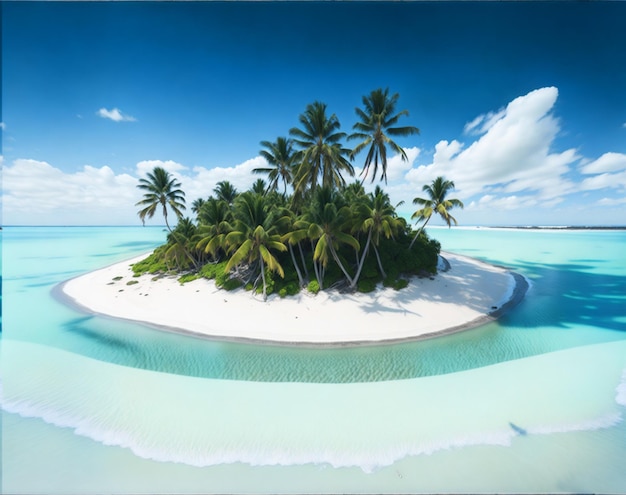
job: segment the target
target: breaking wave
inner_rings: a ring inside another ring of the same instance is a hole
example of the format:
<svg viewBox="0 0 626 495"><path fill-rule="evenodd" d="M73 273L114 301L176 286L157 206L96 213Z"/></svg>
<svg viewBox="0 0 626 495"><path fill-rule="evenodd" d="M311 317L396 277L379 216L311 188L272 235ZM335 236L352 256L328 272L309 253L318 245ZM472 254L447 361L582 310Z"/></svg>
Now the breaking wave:
<svg viewBox="0 0 626 495"><path fill-rule="evenodd" d="M581 351L567 351L551 359L535 357L532 368L544 372L554 369L554 359L560 359L562 369L557 378L543 380L542 387L528 387L519 362L499 364L497 372L485 368L455 374L401 381L348 384L306 384L243 382L186 377L117 366L39 345L11 342L11 352L3 355L3 375L2 406L7 412L40 419L105 444L127 448L141 458L199 466L240 463L254 466L320 464L336 467L358 467L368 473L409 456L429 455L444 450L480 445L509 446L515 437L609 428L623 420L615 399L615 382L598 395L598 385L622 373L616 401L623 405L626 388L621 345L614 348L597 346L608 371L599 372L581 361ZM591 372L600 373L592 380L586 379Z"/></svg>

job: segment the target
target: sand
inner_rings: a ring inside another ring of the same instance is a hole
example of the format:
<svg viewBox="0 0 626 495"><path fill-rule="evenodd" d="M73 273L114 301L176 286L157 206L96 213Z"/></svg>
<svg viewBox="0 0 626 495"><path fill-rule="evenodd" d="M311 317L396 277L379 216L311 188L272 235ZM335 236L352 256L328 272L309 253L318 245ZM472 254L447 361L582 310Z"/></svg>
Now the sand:
<svg viewBox="0 0 626 495"><path fill-rule="evenodd" d="M399 291L382 287L371 293L341 294L335 291L323 291L314 296L305 290L298 295L284 298L271 294L265 303L260 296L244 290L227 291L217 288L212 280L200 279L181 285L175 277L165 277L154 280L154 275L133 276L130 265L144 259L147 254L77 277L62 284L57 291L66 301L88 312L141 322L166 330L223 340L263 342L282 344L335 345L379 344L428 338L476 327L494 319L523 298L528 286L524 278L505 269L452 253L442 253L451 267L430 278L413 278L407 287ZM127 286L128 281L138 282Z"/></svg>

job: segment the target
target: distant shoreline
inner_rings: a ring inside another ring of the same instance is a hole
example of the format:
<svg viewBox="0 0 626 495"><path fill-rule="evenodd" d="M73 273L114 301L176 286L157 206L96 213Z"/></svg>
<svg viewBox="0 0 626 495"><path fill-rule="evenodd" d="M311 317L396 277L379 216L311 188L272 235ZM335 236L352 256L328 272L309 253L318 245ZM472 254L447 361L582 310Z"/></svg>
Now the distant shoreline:
<svg viewBox="0 0 626 495"><path fill-rule="evenodd" d="M505 229L528 230L626 230L626 226L490 226L488 227L478 227L476 228Z"/></svg>

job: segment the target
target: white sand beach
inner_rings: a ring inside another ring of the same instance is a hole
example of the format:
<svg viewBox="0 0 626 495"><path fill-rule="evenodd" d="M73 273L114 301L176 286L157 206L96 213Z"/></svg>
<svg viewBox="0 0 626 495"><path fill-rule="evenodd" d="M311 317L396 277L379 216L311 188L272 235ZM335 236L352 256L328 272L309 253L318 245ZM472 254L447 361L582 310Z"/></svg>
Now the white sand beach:
<svg viewBox="0 0 626 495"><path fill-rule="evenodd" d="M451 268L430 278L412 279L407 287L399 291L383 287L371 293L342 294L332 291L312 295L306 291L294 296L281 299L278 295L271 295L265 303L262 298L242 289L227 291L217 288L212 280L200 279L181 285L174 276L153 280L153 274L134 278L130 265L144 259L145 255L85 274L67 282L60 287L64 297L80 307L94 313L147 323L167 330L226 340L262 341L287 344L342 345L391 342L431 337L475 327L492 319L505 308L520 300L527 288L525 279L504 269L451 253L443 253ZM131 280L138 283L126 285Z"/></svg>

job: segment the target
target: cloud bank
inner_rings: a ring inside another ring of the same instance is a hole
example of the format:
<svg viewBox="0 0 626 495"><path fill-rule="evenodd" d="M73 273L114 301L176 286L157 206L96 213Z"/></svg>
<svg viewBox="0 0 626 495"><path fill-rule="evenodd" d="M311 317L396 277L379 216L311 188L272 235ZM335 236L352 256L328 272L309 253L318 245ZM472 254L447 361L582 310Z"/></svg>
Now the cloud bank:
<svg viewBox="0 0 626 495"><path fill-rule="evenodd" d="M626 154L608 151L595 159L581 156L576 149L555 150L555 140L561 131L561 124L553 112L559 91L554 87L545 87L516 98L501 109L488 111L474 118L464 126L463 135L468 142L441 139L430 152L416 147L405 148L408 160L403 162L399 156L391 156L388 162L388 185L367 181L363 184L369 192L381 184L389 194L393 203L406 202L398 211L408 217L413 211L412 198L422 195L422 186L441 176L454 181L456 188L452 196L462 200L467 208L456 217L464 224L575 223L571 218L586 224L622 222L626 191ZM254 168L267 165L263 157L255 157L235 165L209 168L198 166L190 167L176 161L155 159L139 161L132 172L117 173L107 166L96 167L87 165L75 172L65 172L60 168L44 161L19 159L4 167L3 190L4 224L101 224L116 225L139 224L135 204L142 196L136 186L140 178L157 166L165 168L180 181L189 205L196 199L209 197L219 181L228 180L240 191L248 189L259 176L251 173ZM113 115L117 118L129 118L114 108ZM558 221L566 211L571 219ZM356 180L360 170L355 162ZM155 217L154 224L162 223Z"/></svg>

